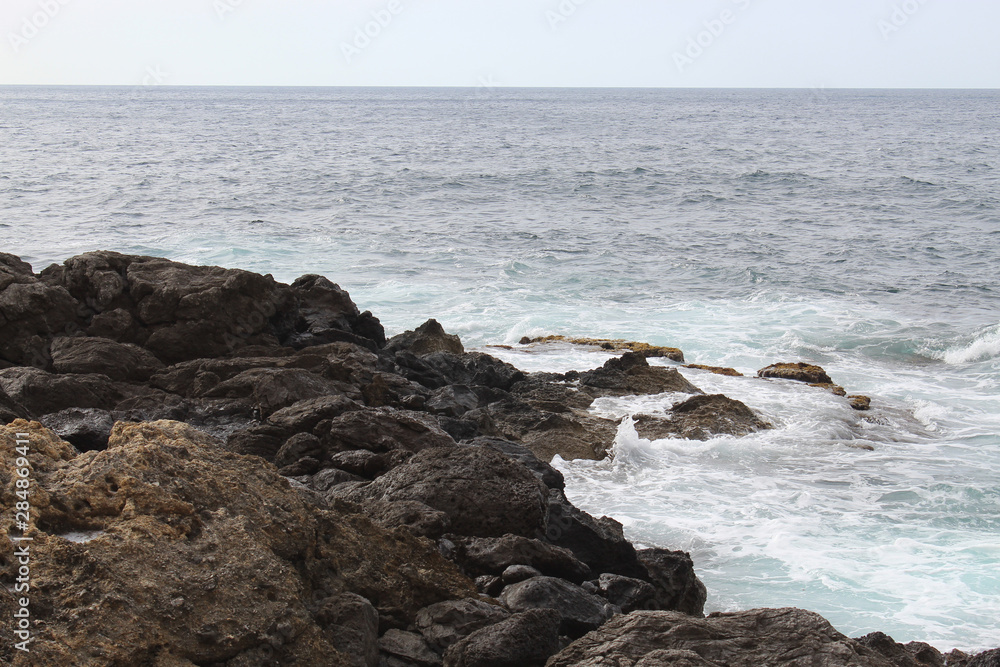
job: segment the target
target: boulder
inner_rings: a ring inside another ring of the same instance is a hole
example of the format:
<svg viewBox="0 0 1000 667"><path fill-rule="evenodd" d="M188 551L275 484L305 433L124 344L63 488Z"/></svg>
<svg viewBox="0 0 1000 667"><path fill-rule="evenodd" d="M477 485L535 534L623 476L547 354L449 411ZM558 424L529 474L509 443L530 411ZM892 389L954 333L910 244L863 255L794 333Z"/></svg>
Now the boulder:
<svg viewBox="0 0 1000 667"><path fill-rule="evenodd" d="M850 405L854 410L863 411L869 410L871 406L871 398L863 395L847 395Z"/></svg>
<svg viewBox="0 0 1000 667"><path fill-rule="evenodd" d="M764 609L712 615L707 618L699 618L672 611L639 611L613 618L598 629L575 641L550 659L546 667L594 667L612 664L672 665L676 664L707 665L714 667L791 667L806 664L817 667L892 667L893 663L878 653L836 631L826 620L814 613L796 609ZM608 656L614 656L615 662L607 662Z"/></svg>
<svg viewBox="0 0 1000 667"><path fill-rule="evenodd" d="M134 344L117 342L109 339L97 337L60 337L54 339L51 344L52 366L57 373L88 374L103 374L114 380L139 382L147 380L156 372L164 368L163 364L148 351Z"/></svg>
<svg viewBox="0 0 1000 667"><path fill-rule="evenodd" d="M608 517L595 518L572 505L561 491L553 490L549 493L547 509L545 536L550 543L567 549L595 573L612 573L640 579L648 578L648 572L640 561L634 547L624 536L622 524Z"/></svg>
<svg viewBox="0 0 1000 667"><path fill-rule="evenodd" d="M424 413L388 408L369 408L344 412L316 429L327 451L331 453L363 449L378 453L399 450L417 452L431 448L454 447L456 443L452 437L442 430L435 420Z"/></svg>
<svg viewBox="0 0 1000 667"><path fill-rule="evenodd" d="M32 614L37 621L31 663L57 666L87 664L153 665L166 650L195 664L267 664L272 660L293 664L351 665L333 642L340 634L334 626L352 627L363 635L360 643L370 642L371 614L361 604L353 627L330 607L343 607L345 591L370 600L385 630L413 624L417 611L439 601L476 596L474 586L428 542L401 532L389 532L348 508L315 506L263 461L226 452L217 441L181 423L116 423L107 450L79 454L37 423L18 421L0 428L0 443L12 442L14 433L27 432L31 445L29 456L37 491L32 496L33 573ZM0 486L0 504L14 504L13 484ZM0 465L10 470L15 452L5 446L0 449ZM12 609L2 608L0 631L9 634ZM13 662L11 642L0 644L0 662ZM63 536L85 530L89 541L82 543ZM0 576L11 577L12 562L0 562Z"/></svg>
<svg viewBox="0 0 1000 667"><path fill-rule="evenodd" d="M355 343L374 350L384 345L386 341L383 326L369 311L361 313L346 291L322 276L310 274L299 277L293 282L289 290L296 300L298 306L294 322L294 329L282 337L284 344L297 348L304 348L338 341Z"/></svg>
<svg viewBox="0 0 1000 667"><path fill-rule="evenodd" d="M568 411L555 413L540 410L525 401L515 398L492 402L487 409L487 415L498 437L521 443L529 449L542 461L550 461L556 454L567 460L580 459L600 460L605 457L608 449L613 443L618 424L612 420L594 417L582 412Z"/></svg>
<svg viewBox="0 0 1000 667"><path fill-rule="evenodd" d="M501 537L473 538L457 536L449 536L455 546L455 559L471 577L486 575L499 576L512 566L527 566L537 569L541 574L562 578L579 583L591 575L591 569L575 557L571 551L540 540L509 534Z"/></svg>
<svg viewBox="0 0 1000 667"><path fill-rule="evenodd" d="M477 448L439 447L422 451L356 492L362 497L392 501L417 501L448 515L452 531L461 535L484 537L501 536L510 533L530 537L540 534L543 528L545 501L548 490L530 471L506 457L489 449Z"/></svg>
<svg viewBox="0 0 1000 667"><path fill-rule="evenodd" d="M541 481L549 488L561 490L565 488L565 482L563 474L548 463L541 460L527 447L519 444L498 438L484 437L479 437L462 443L474 446L486 447L503 454L525 466Z"/></svg>
<svg viewBox="0 0 1000 667"><path fill-rule="evenodd" d="M114 424L114 419L109 411L92 408L68 408L68 409L46 415L40 418L41 423L82 452L96 450L102 450L107 448L109 437Z"/></svg>
<svg viewBox="0 0 1000 667"><path fill-rule="evenodd" d="M695 616L702 616L707 596L706 587L696 576L692 559L688 553L681 551L675 551L659 548L648 548L637 551L638 558L648 574L644 579L648 580L655 589L655 601L658 609L676 611Z"/></svg>
<svg viewBox="0 0 1000 667"><path fill-rule="evenodd" d="M401 661L405 665L415 665L431 667L442 664L441 657L433 651L428 643L420 634L396 629L389 629L378 641L378 648L381 653Z"/></svg>
<svg viewBox="0 0 1000 667"><path fill-rule="evenodd" d="M338 388L329 380L306 370L294 368L253 368L240 373L231 379L221 382L202 395L207 398L249 398L260 408L262 416L267 417L278 410L308 399L315 399L339 394Z"/></svg>
<svg viewBox="0 0 1000 667"><path fill-rule="evenodd" d="M142 394L143 390L129 387L113 382L108 376L96 374L76 375L61 375L49 373L33 367L24 366L0 370L0 387L8 396L31 414L44 415L72 407L111 410L130 394Z"/></svg>
<svg viewBox="0 0 1000 667"><path fill-rule="evenodd" d="M463 385L448 385L433 392L426 400L425 409L434 414L443 415L451 417L458 417L478 407L479 399L477 395L470 387Z"/></svg>
<svg viewBox="0 0 1000 667"><path fill-rule="evenodd" d="M801 362L795 363L776 363L759 370L757 376L764 378L775 378L793 380L810 384L832 385L833 381L821 367Z"/></svg>
<svg viewBox="0 0 1000 667"><path fill-rule="evenodd" d="M645 415L637 415L634 420L637 433L641 437L652 440L673 437L696 440L706 440L716 435L729 435L740 436L774 427L759 417L747 406L743 403L720 394L715 395L696 395L672 407L667 414L667 420Z"/></svg>
<svg viewBox="0 0 1000 667"><path fill-rule="evenodd" d="M504 620L511 613L499 605L475 598L467 598L462 600L443 601L427 607L417 612L415 626L434 650L441 652L463 638L480 629Z"/></svg>
<svg viewBox="0 0 1000 667"><path fill-rule="evenodd" d="M16 401L9 396L2 388L2 384L0 384L0 424L5 424L19 418L26 419L30 418L30 415L26 409Z"/></svg>
<svg viewBox="0 0 1000 667"><path fill-rule="evenodd" d="M600 626L619 610L607 603L605 599L587 592L578 586L559 578L539 576L504 587L499 599L513 612L520 612L532 609L554 609L559 613L560 619L559 632L572 637L578 637Z"/></svg>
<svg viewBox="0 0 1000 667"><path fill-rule="evenodd" d="M579 374L579 381L582 388L593 396L615 396L656 394L670 392L693 394L704 393L688 381L674 368L650 366L643 355L635 352L626 352L623 356L610 359L600 368Z"/></svg>
<svg viewBox="0 0 1000 667"><path fill-rule="evenodd" d="M362 406L343 396L335 395L326 395L298 401L289 406L275 411L267 417L267 422L290 433L312 432L320 422L338 417L342 414L354 410L359 410Z"/></svg>
<svg viewBox="0 0 1000 667"><path fill-rule="evenodd" d="M39 368L51 368L49 341L56 336L81 332L84 321L80 312L80 305L64 287L44 283L35 276L30 266L15 256L0 252L0 359L15 365L32 366Z"/></svg>
<svg viewBox="0 0 1000 667"><path fill-rule="evenodd" d="M448 667L544 667L547 659L559 650L559 628L561 620L558 612L552 609L530 609L472 633L449 648L444 654L444 665Z"/></svg>
<svg viewBox="0 0 1000 667"><path fill-rule="evenodd" d="M968 667L1000 667L1000 648L997 648L980 653L971 658L967 666Z"/></svg>
<svg viewBox="0 0 1000 667"><path fill-rule="evenodd" d="M603 572L598 579L598 590L600 595L619 608L625 613L640 609L658 608L656 600L656 589L648 582L633 578Z"/></svg>
<svg viewBox="0 0 1000 667"><path fill-rule="evenodd" d="M447 334L441 324L434 319L429 319L414 330L405 332L397 335L388 340L384 349L391 354L404 350L418 356L422 356L436 352L448 352L453 354L460 355L464 353L464 348L458 336Z"/></svg>
<svg viewBox="0 0 1000 667"><path fill-rule="evenodd" d="M367 599L352 593L343 593L326 599L315 616L318 625L323 629L323 633L328 642L345 655L352 667L377 667L379 655L378 636L379 619L377 611Z"/></svg>

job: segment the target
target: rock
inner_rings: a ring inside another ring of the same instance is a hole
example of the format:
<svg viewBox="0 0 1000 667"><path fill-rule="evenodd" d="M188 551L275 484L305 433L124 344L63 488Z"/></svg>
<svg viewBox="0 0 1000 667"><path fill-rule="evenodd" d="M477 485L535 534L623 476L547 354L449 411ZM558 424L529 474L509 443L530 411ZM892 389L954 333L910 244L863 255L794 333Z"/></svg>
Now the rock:
<svg viewBox="0 0 1000 667"><path fill-rule="evenodd" d="M327 461L335 467L365 479L372 480L407 461L413 453L405 450L391 450L387 452L377 453L366 450L353 450L344 452L339 452L328 456Z"/></svg>
<svg viewBox="0 0 1000 667"><path fill-rule="evenodd" d="M571 344L598 347L605 350L614 351L627 350L641 354L645 357L665 357L678 362L684 362L684 357L682 351L676 348L650 345L646 343L628 341L620 339L571 338L559 335L551 335L537 338L523 337L518 343L522 345L556 342L563 342Z"/></svg>
<svg viewBox="0 0 1000 667"><path fill-rule="evenodd" d="M851 395L846 397L848 398L852 408L859 411L865 411L870 409L871 403L871 398L863 395Z"/></svg>
<svg viewBox="0 0 1000 667"><path fill-rule="evenodd" d="M743 377L743 374L732 368L726 367L721 367L697 364L688 364L683 367L685 368L703 370L720 375L734 377Z"/></svg>
<svg viewBox="0 0 1000 667"><path fill-rule="evenodd" d="M447 334L441 324L434 319L430 319L412 331L407 331L391 338L386 344L385 349L389 354L404 350L418 356L422 356L436 352L448 352L453 354L460 355L464 353L464 348L458 336Z"/></svg>
<svg viewBox="0 0 1000 667"><path fill-rule="evenodd" d="M543 667L547 659L559 649L559 637L560 615L553 609L531 609L479 630L453 645L444 654L444 664L448 667Z"/></svg>
<svg viewBox="0 0 1000 667"><path fill-rule="evenodd" d="M649 583L641 580L608 573L604 573L599 576L598 585L600 594L612 604L620 608L624 614L639 609L656 608L656 589Z"/></svg>
<svg viewBox="0 0 1000 667"><path fill-rule="evenodd" d="M418 610L439 601L475 596L474 586L428 542L401 532L388 532L361 515L334 505L329 509L314 506L264 462L224 451L216 440L177 422L116 423L106 451L78 454L38 424L18 421L0 429L0 467L10 470L15 452L7 447L15 432L28 432L31 444L30 459L36 490L32 497L33 548L32 612L38 620L31 660L47 665L106 664L147 664L165 648L196 663L265 664L275 650L291 664L349 664L326 636L330 617L323 612L325 601L349 591L370 600L386 630L412 624ZM94 537L84 544L60 537L70 531L90 531ZM13 504L12 486L0 487L0 503ZM0 562L0 575L10 577L10 561ZM11 659L9 643L4 643L0 659Z"/></svg>
<svg viewBox="0 0 1000 667"><path fill-rule="evenodd" d="M369 499L361 502L366 516L386 528L404 528L414 535L433 539L437 539L446 533L451 527L451 519L447 513L433 508L421 502L412 500L390 501L379 499Z"/></svg>
<svg viewBox="0 0 1000 667"><path fill-rule="evenodd" d="M631 543L626 540L620 523L608 517L595 518L570 504L561 491L552 490L549 495L546 517L546 538L550 543L568 549L578 559L590 567L591 571L597 573L607 572L645 580L649 576Z"/></svg>
<svg viewBox="0 0 1000 667"><path fill-rule="evenodd" d="M526 378L525 374L511 365L484 353L474 352L461 354L447 351L439 351L419 356L407 350L400 350L395 353L394 362L399 373L410 380L432 389L453 385L464 385L472 387L484 387L507 391Z"/></svg>
<svg viewBox="0 0 1000 667"><path fill-rule="evenodd" d="M237 454L258 456L272 463L275 456L289 435L286 430L270 424L263 424L236 431L227 438L225 448Z"/></svg>
<svg viewBox="0 0 1000 667"><path fill-rule="evenodd" d="M998 648L980 653L971 658L967 666L968 667L1000 667L1000 648Z"/></svg>
<svg viewBox="0 0 1000 667"><path fill-rule="evenodd" d="M502 572L501 579L505 585L510 585L536 577L543 576L542 572L532 567L525 565L510 565Z"/></svg>
<svg viewBox="0 0 1000 667"><path fill-rule="evenodd" d="M702 616L707 596L706 587L696 576L692 559L688 553L658 548L650 548L637 551L638 558L648 574L647 580L652 584L655 590L655 599L658 609L676 611L695 616Z"/></svg>
<svg viewBox="0 0 1000 667"><path fill-rule="evenodd" d="M326 495L328 491L334 487L349 482L363 482L364 480L358 476L336 468L326 468L309 476L307 482L308 486L322 496Z"/></svg>
<svg viewBox="0 0 1000 667"><path fill-rule="evenodd" d="M545 500L548 490L524 467L489 449L445 447L424 450L357 492L364 497L392 501L417 501L447 514L451 522L451 530L457 534L484 537L499 536L509 533L530 537L540 533L543 527Z"/></svg>
<svg viewBox="0 0 1000 667"><path fill-rule="evenodd" d="M80 305L64 287L45 284L33 274L30 266L15 256L0 252L0 359L13 364L41 368L50 368L49 342L54 336L72 334L82 330L83 320L80 314Z"/></svg>
<svg viewBox="0 0 1000 667"><path fill-rule="evenodd" d="M488 575L499 576L512 566L522 565L537 569L541 574L562 578L579 583L592 574L590 568L575 557L571 551L539 540L509 534L501 537L483 538L451 537L456 546L455 559L470 576Z"/></svg>
<svg viewBox="0 0 1000 667"><path fill-rule="evenodd" d="M696 440L706 440L715 435L729 435L740 436L774 427L759 417L747 406L743 403L720 394L714 395L696 395L672 407L668 412L668 420L646 415L636 415L635 420L636 431L642 437L652 440L673 437Z"/></svg>
<svg viewBox="0 0 1000 667"><path fill-rule="evenodd" d="M220 383L203 395L208 398L249 398L258 406L265 417L280 409L291 406L301 401L339 394L337 387L329 380L303 369L285 368L287 369L255 368L243 372L230 379Z"/></svg>
<svg viewBox="0 0 1000 667"><path fill-rule="evenodd" d="M377 667L379 653L378 636L378 612L367 599L352 593L343 593L327 599L316 615L316 619L329 643L347 656L352 667Z"/></svg>
<svg viewBox="0 0 1000 667"><path fill-rule="evenodd" d="M469 598L461 600L444 601L424 608L416 613L415 626L432 648L440 653L461 639L482 628L500 622L510 615L508 611L502 607L476 598Z"/></svg>
<svg viewBox="0 0 1000 667"><path fill-rule="evenodd" d="M322 276L311 274L300 277L293 282L290 289L298 304L293 333L283 336L283 343L299 349L339 341L355 343L374 350L384 345L386 341L383 327L370 312L361 313L346 291Z"/></svg>
<svg viewBox="0 0 1000 667"><path fill-rule="evenodd" d="M338 417L348 411L361 409L360 405L343 396L334 396L327 395L298 401L287 407L277 410L267 417L268 422L291 433L311 432L321 421Z"/></svg>
<svg viewBox="0 0 1000 667"><path fill-rule="evenodd" d="M512 398L491 403L487 409L488 417L498 435L504 439L516 441L530 449L540 460L550 461L556 454L567 460L580 459L600 460L606 457L607 450L613 443L618 424L611 420L598 418L568 410L563 413L556 413L541 411L525 401Z"/></svg>
<svg viewBox="0 0 1000 667"><path fill-rule="evenodd" d="M527 467L534 475L548 487L561 490L565 488L565 482L563 474L548 463L541 460L528 448L522 445L498 438L480 437L462 443L467 445L486 447L503 454Z"/></svg>
<svg viewBox="0 0 1000 667"><path fill-rule="evenodd" d="M311 457L318 460L323 454L322 445L317 437L309 433L296 433L283 444L274 457L274 464L280 468L293 464L305 457Z"/></svg>
<svg viewBox="0 0 1000 667"><path fill-rule="evenodd" d="M432 650L425 639L419 634L390 628L378 641L378 647L381 652L416 665L436 666L442 664L441 657Z"/></svg>
<svg viewBox="0 0 1000 667"><path fill-rule="evenodd" d="M426 401L426 410L434 414L444 415L452 417L458 417L469 411L478 407L479 399L476 393L466 385L450 385L436 390Z"/></svg>
<svg viewBox="0 0 1000 667"><path fill-rule="evenodd" d="M51 342L52 365L57 373L90 374L103 374L114 380L139 382L147 380L151 375L165 367L162 363L148 351L134 344L117 342L105 338L93 337L58 337Z"/></svg>
<svg viewBox="0 0 1000 667"><path fill-rule="evenodd" d="M0 389L4 390L12 400L21 405L31 414L42 415L56 412L71 407L110 410L126 398L127 392L142 393L137 389L133 390L113 382L107 376L95 374L79 375L56 375L33 367L15 367L0 371Z"/></svg>
<svg viewBox="0 0 1000 667"><path fill-rule="evenodd" d="M345 412L329 421L318 433L327 451L331 453L361 449L377 452L385 452L399 449L416 452L431 448L454 447L456 443L434 420L426 414L390 408L370 408Z"/></svg>
<svg viewBox="0 0 1000 667"><path fill-rule="evenodd" d="M758 371L758 377L787 379L812 384L825 384L832 385L833 382L823 369L818 366L800 362L796 363L779 363L771 365Z"/></svg>
<svg viewBox="0 0 1000 667"><path fill-rule="evenodd" d="M546 667L594 667L612 664L674 665L681 664L735 667L790 667L806 664L817 667L892 667L892 662L877 653L837 632L826 620L816 614L801 609L764 609L712 615L705 619L668 611L639 611L613 618L597 630L577 640L551 658ZM658 654L671 662L653 661L656 651L670 652ZM607 662L608 656L614 656L615 662Z"/></svg>
<svg viewBox="0 0 1000 667"><path fill-rule="evenodd" d="M595 396L614 396L656 394L670 392L694 394L702 394L700 390L685 379L676 369L649 365L644 356L634 352L626 352L623 356L610 359L600 368L579 374L579 381L584 390Z"/></svg>
<svg viewBox="0 0 1000 667"><path fill-rule="evenodd" d="M13 399L0 387L0 424L5 424L19 418L23 419L27 419L31 417L26 408Z"/></svg>
<svg viewBox="0 0 1000 667"><path fill-rule="evenodd" d="M610 618L616 610L601 597L588 593L578 586L559 578L540 576L504 587L499 599L512 611L518 612L534 609L555 609L560 615L559 633L573 637L579 637L588 632L597 628Z"/></svg>
<svg viewBox="0 0 1000 667"><path fill-rule="evenodd" d="M896 642L890 637L881 632L874 632L856 639L858 643L873 650L888 659L896 667L945 667L946 662L944 656L935 648L925 643L914 642L904 645Z"/></svg>
<svg viewBox="0 0 1000 667"><path fill-rule="evenodd" d="M40 419L41 423L82 452L106 449L114 421L110 412L93 408L68 408L68 409L46 415Z"/></svg>

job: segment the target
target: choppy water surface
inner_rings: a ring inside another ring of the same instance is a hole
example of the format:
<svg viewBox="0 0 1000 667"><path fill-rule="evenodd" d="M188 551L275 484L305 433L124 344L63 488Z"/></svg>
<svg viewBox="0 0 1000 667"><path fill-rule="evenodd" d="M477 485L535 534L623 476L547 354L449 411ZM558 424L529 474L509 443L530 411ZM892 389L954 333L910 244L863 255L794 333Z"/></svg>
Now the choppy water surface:
<svg viewBox="0 0 1000 667"><path fill-rule="evenodd" d="M105 248L257 270L287 281L306 272L326 273L397 332L434 315L472 347L515 342L523 335L554 333L620 337L682 347L689 362L733 366L749 375L776 360L819 362L847 390L873 396L873 411L857 414L831 394L791 384L684 371L697 386L741 399L777 428L741 439L642 441L623 423L612 462L561 462L573 500L592 512L616 517L636 542L690 550L710 592L710 610L793 604L819 611L850 635L881 629L901 641L924 640L946 649L1000 646L1000 358L1000 93L996 92L41 88L0 88L0 249L20 255L37 268L87 250ZM491 351L527 370L589 368L604 362L604 354L559 346ZM598 401L593 410L618 418L664 409L683 396Z"/></svg>

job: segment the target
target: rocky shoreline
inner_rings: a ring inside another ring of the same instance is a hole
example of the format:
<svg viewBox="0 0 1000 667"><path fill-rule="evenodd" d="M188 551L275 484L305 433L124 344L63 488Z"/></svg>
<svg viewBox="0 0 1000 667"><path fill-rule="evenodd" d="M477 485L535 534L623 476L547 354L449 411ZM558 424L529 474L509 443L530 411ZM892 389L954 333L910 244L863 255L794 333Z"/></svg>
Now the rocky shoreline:
<svg viewBox="0 0 1000 667"><path fill-rule="evenodd" d="M636 416L636 428L643 437L707 438L717 434L743 435L771 426L741 402L700 391L676 368L648 364L650 355L683 361L680 350L593 339L574 341L624 352L595 370L562 374L527 374L483 352L468 352L434 320L388 340L376 316L359 310L346 292L322 276L306 275L287 285L247 271L185 265L158 258L94 251L36 273L17 257L0 253L0 425L0 486L5 544L22 535L31 538L30 653L15 649L18 561L9 549L0 553L0 663L16 665L226 665L486 666L577 665L1000 666L1000 651L943 654L923 643L902 645L879 633L851 640L814 613L796 609L767 609L703 616L706 593L688 553L633 547L616 521L583 513L566 499L562 475L547 463L552 457L601 459L607 455L618 425L587 412L596 397L679 392L692 396L661 416ZM15 529L17 439L28 440L32 489L27 530ZM820 368L777 363L758 376L806 382L846 395ZM851 407L867 409L869 400L854 395Z"/></svg>

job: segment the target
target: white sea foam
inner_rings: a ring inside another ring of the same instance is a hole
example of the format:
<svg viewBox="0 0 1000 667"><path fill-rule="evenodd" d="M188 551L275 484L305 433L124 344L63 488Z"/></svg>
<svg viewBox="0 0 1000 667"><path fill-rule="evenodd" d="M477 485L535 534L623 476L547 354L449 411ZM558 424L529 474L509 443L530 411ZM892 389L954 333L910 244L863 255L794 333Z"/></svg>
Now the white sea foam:
<svg viewBox="0 0 1000 667"><path fill-rule="evenodd" d="M996 325L981 332L968 344L951 348L940 354L940 358L950 364L961 364L981 361L1000 357L1000 325Z"/></svg>

